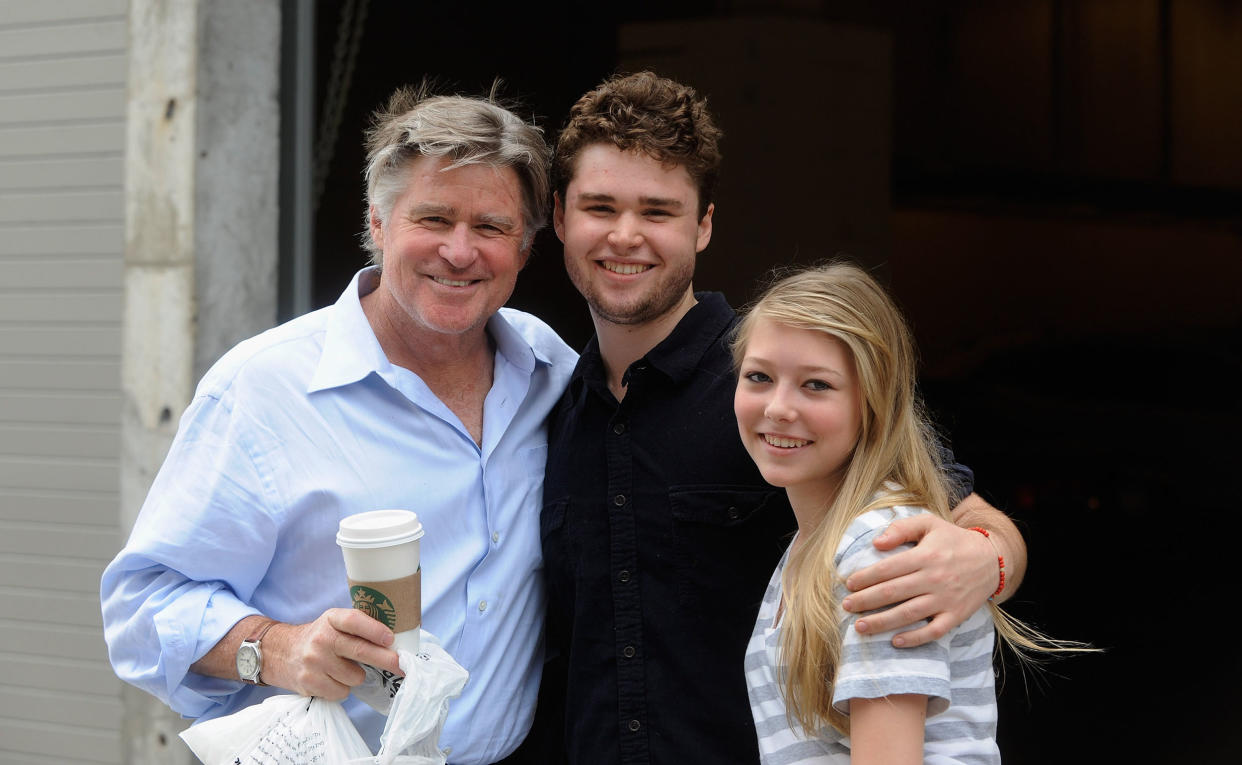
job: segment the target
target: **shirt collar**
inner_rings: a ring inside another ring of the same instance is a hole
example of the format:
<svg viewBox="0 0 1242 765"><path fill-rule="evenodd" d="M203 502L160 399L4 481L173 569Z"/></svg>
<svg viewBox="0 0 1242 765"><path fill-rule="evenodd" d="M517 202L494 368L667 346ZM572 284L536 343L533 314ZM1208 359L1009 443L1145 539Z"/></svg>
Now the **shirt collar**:
<svg viewBox="0 0 1242 765"><path fill-rule="evenodd" d="M487 331L495 345L498 353L510 363L527 374L534 372L536 362L548 365L552 363L550 357L545 350L528 342L509 320L519 321L528 317L502 308L488 320Z"/></svg>
<svg viewBox="0 0 1242 765"><path fill-rule="evenodd" d="M358 382L371 373L388 367L389 363L361 306L361 297L371 293L379 284L379 266L371 266L357 272L334 306L326 323L324 343L319 363L307 389L308 393Z"/></svg>
<svg viewBox="0 0 1242 765"><path fill-rule="evenodd" d="M695 293L697 302L685 315L667 338L646 354L648 362L676 382L681 382L692 374L713 344L728 341L725 332L735 318L735 313L728 304L723 294L714 292Z"/></svg>
<svg viewBox="0 0 1242 765"><path fill-rule="evenodd" d="M737 317L722 293L715 292L695 293L697 303L684 315L671 333L644 356L645 361L675 382L681 382L691 375L713 343L726 341L725 331ZM604 382L605 373L597 336L593 336L584 349L571 379L576 383L583 381Z"/></svg>

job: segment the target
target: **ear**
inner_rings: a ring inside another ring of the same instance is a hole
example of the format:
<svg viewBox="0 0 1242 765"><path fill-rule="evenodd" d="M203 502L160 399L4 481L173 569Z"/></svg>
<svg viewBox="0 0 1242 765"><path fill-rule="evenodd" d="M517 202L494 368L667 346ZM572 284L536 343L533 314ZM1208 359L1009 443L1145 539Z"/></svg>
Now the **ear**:
<svg viewBox="0 0 1242 765"><path fill-rule="evenodd" d="M553 227L560 241L564 243L565 239L564 226L565 224L564 219L565 213L563 203L559 192L554 192Z"/></svg>
<svg viewBox="0 0 1242 765"><path fill-rule="evenodd" d="M383 224L376 208L373 204L369 209L369 230L372 239L378 247L382 250L384 245L383 238Z"/></svg>
<svg viewBox="0 0 1242 765"><path fill-rule="evenodd" d="M534 243L534 237L532 236L529 243L524 248L519 251L519 261L518 270L520 271L524 269L529 262Z"/></svg>
<svg viewBox="0 0 1242 765"><path fill-rule="evenodd" d="M696 253L702 252L707 246L710 241L712 232L712 219L714 211L714 203L708 205L706 213L698 223L698 231L696 243Z"/></svg>

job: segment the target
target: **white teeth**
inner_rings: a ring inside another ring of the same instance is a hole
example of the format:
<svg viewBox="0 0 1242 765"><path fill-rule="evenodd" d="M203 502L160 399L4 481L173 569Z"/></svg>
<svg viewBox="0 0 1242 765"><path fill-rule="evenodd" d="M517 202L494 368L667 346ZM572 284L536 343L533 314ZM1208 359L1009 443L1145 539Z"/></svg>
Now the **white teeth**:
<svg viewBox="0 0 1242 765"><path fill-rule="evenodd" d="M793 448L805 446L811 442L809 440L801 439L796 439L781 437L764 434L764 439L771 445L782 448Z"/></svg>
<svg viewBox="0 0 1242 765"><path fill-rule="evenodd" d="M616 263L604 261L602 264L605 269L618 274L629 275L640 273L650 268L651 266L639 264L628 264Z"/></svg>
<svg viewBox="0 0 1242 765"><path fill-rule="evenodd" d="M458 287L464 287L469 285L471 281L453 280L437 277L432 277L434 281L445 286Z"/></svg>

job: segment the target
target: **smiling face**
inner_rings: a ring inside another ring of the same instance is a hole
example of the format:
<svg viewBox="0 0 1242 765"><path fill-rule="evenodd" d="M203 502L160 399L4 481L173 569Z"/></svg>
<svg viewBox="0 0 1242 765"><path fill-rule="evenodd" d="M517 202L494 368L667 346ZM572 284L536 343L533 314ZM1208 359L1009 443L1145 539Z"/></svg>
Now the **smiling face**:
<svg viewBox="0 0 1242 765"><path fill-rule="evenodd" d="M786 488L796 508L805 501L826 509L835 492L860 435L862 420L862 395L851 354L845 343L823 332L794 328L761 317L755 324L745 348L733 407L744 446L769 484Z"/></svg>
<svg viewBox="0 0 1242 765"><path fill-rule="evenodd" d="M527 251L522 249L523 232L522 199L518 177L512 169L473 164L444 171L450 160L418 157L408 167L407 186L384 221L375 209L371 208L371 235L384 254L380 287L373 294L378 311L377 336L397 334L408 344L429 332L444 335L481 334L488 319L508 300L515 286L517 274L526 261Z"/></svg>
<svg viewBox="0 0 1242 765"><path fill-rule="evenodd" d="M678 320L694 303L692 283L697 253L706 248L711 236L712 206L701 219L698 215L698 192L687 171L680 165L669 168L647 155L622 151L611 145L594 144L583 149L575 160L573 177L566 186L565 199L555 198L554 227L564 246L565 267L573 283L587 301L598 327L600 321L618 325L642 325L663 319Z"/></svg>

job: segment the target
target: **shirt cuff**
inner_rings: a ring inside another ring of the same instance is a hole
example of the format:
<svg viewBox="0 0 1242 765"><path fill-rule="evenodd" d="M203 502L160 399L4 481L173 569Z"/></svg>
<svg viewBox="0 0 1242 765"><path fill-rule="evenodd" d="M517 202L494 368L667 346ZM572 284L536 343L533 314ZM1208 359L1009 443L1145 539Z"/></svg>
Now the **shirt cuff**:
<svg viewBox="0 0 1242 765"><path fill-rule="evenodd" d="M203 583L193 592L179 594L175 608L171 608L155 616L155 624L161 650L161 659L169 706L183 716L195 718L200 717L227 697L247 686L242 681L211 677L191 671L190 666L214 647L241 619L261 612L237 599L228 589L217 583Z"/></svg>

